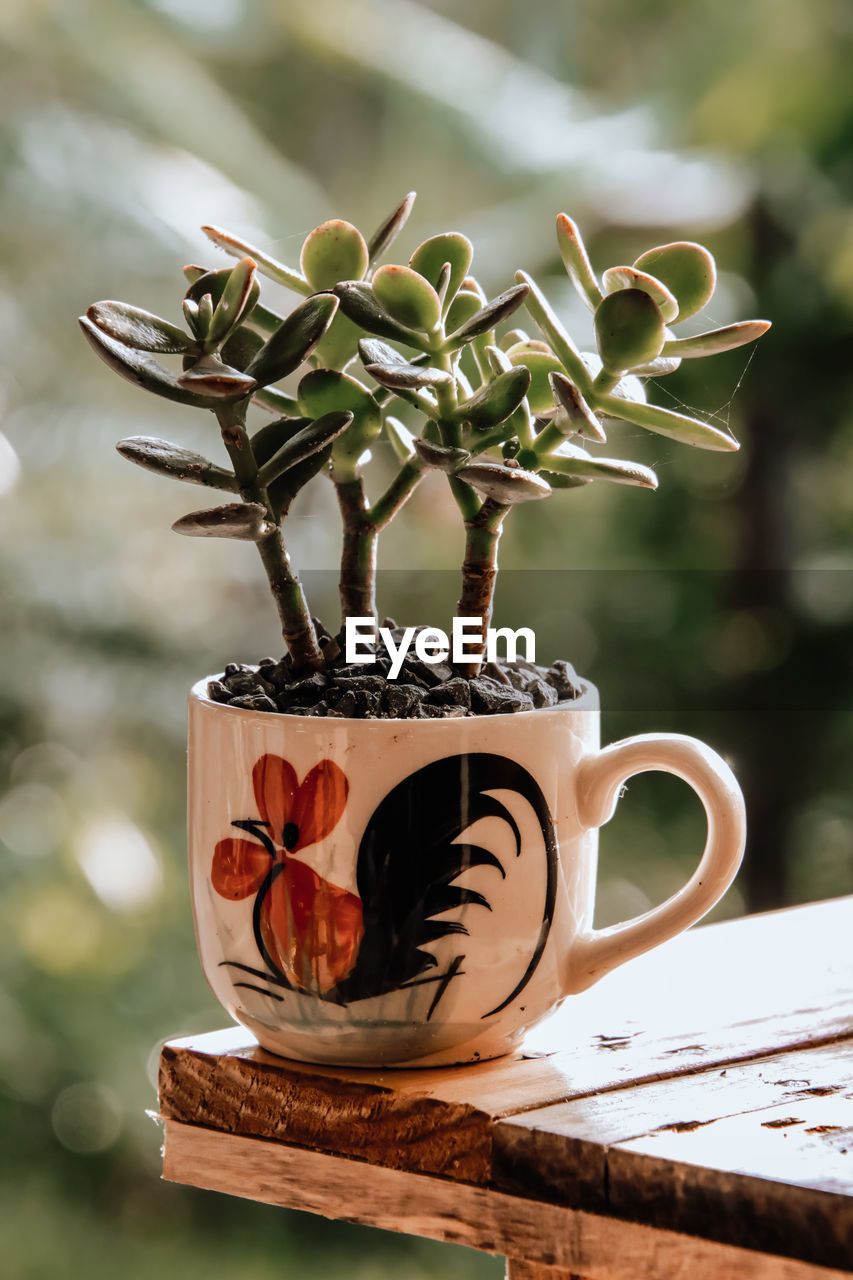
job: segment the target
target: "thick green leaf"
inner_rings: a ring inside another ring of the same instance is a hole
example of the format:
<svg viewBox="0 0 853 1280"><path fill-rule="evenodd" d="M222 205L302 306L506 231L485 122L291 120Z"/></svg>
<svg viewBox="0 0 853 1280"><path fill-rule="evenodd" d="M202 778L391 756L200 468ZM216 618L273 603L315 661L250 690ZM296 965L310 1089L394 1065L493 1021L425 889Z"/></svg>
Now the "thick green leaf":
<svg viewBox="0 0 853 1280"><path fill-rule="evenodd" d="M483 288L475 277L469 275L463 281L461 286L462 290L476 294L480 301L481 305L485 305L487 301L487 296Z"/></svg>
<svg viewBox="0 0 853 1280"><path fill-rule="evenodd" d="M473 256L473 247L469 239L457 231L435 235L422 243L415 251L408 264L438 290L443 267L449 264L449 277L444 295L444 312L455 296L469 272Z"/></svg>
<svg viewBox="0 0 853 1280"><path fill-rule="evenodd" d="M498 347L510 357L523 356L528 353L534 353L550 355L554 354L548 344L541 339L529 337L523 330L516 329L511 331L501 339ZM516 335L516 340L509 342L505 339Z"/></svg>
<svg viewBox="0 0 853 1280"><path fill-rule="evenodd" d="M547 482L552 489L570 489L583 487L594 482L592 477L571 476L543 469L538 472L540 477Z"/></svg>
<svg viewBox="0 0 853 1280"><path fill-rule="evenodd" d="M526 308L542 332L553 352L570 378L577 384L585 395L588 391L592 381L583 362L580 353L558 319L547 299L532 278L520 270L515 276L529 287L525 302Z"/></svg>
<svg viewBox="0 0 853 1280"><path fill-rule="evenodd" d="M198 454L159 438L138 436L123 439L117 443L116 449L123 457L148 470L179 480L233 492L239 491L239 485L235 475Z"/></svg>
<svg viewBox="0 0 853 1280"><path fill-rule="evenodd" d="M442 309L442 313L445 314L450 299L448 295L451 280L452 270L450 262L445 262L440 270L435 287Z"/></svg>
<svg viewBox="0 0 853 1280"><path fill-rule="evenodd" d="M554 417L553 422L563 434L576 434L603 442L607 438L596 416L576 386L561 372L552 372L549 376L549 383L554 401L558 407L558 414Z"/></svg>
<svg viewBox="0 0 853 1280"><path fill-rule="evenodd" d="M604 291L608 295L622 289L639 289L647 293L657 305L665 322L670 323L675 320L679 313L678 301L668 288L653 276L635 266L615 266L607 269L603 274Z"/></svg>
<svg viewBox="0 0 853 1280"><path fill-rule="evenodd" d="M387 366L397 365L404 366L410 363L406 356L399 352L393 347L377 338L362 338L357 345L363 365L376 364Z"/></svg>
<svg viewBox="0 0 853 1280"><path fill-rule="evenodd" d="M471 456L467 450L455 447L442 445L416 437L413 441L414 448L420 458L428 467L438 469L448 473L454 473L461 466L469 461Z"/></svg>
<svg viewBox="0 0 853 1280"><path fill-rule="evenodd" d="M291 417L299 413L299 407L295 397L271 387L260 388L253 394L252 403L272 413Z"/></svg>
<svg viewBox="0 0 853 1280"><path fill-rule="evenodd" d="M184 297L197 304L201 304L204 297L210 295L212 309L216 308L221 300L231 279L233 267L226 267L211 271L207 271L192 281ZM248 317L259 299L260 287L257 277L253 275L249 292L241 313L244 319Z"/></svg>
<svg viewBox="0 0 853 1280"><path fill-rule="evenodd" d="M87 311L87 317L96 328L128 347L137 350L164 354L185 352L195 345L184 331L157 316L125 303L116 301L103 301L91 305Z"/></svg>
<svg viewBox="0 0 853 1280"><path fill-rule="evenodd" d="M481 311L485 299L476 292L463 287L455 296L447 312L445 323L448 332L456 332Z"/></svg>
<svg viewBox="0 0 853 1280"><path fill-rule="evenodd" d="M472 462L456 471L456 477L463 480L485 496L505 504L513 504L547 497L551 491L549 484L535 473L497 462Z"/></svg>
<svg viewBox="0 0 853 1280"><path fill-rule="evenodd" d="M279 449L295 436L298 432L311 424L312 418L295 416L285 416L266 424L251 436L252 451L257 465L261 467L270 460Z"/></svg>
<svg viewBox="0 0 853 1280"><path fill-rule="evenodd" d="M403 463L408 462L415 454L413 433L399 420L390 414L385 416L383 425L385 432L398 460Z"/></svg>
<svg viewBox="0 0 853 1280"><path fill-rule="evenodd" d="M187 324L195 338L202 338L202 328L199 316L199 308L197 303L185 297L182 301L182 310Z"/></svg>
<svg viewBox="0 0 853 1280"><path fill-rule="evenodd" d="M458 421L468 422L474 429L483 430L496 426L507 419L519 406L527 393L531 379L529 370L523 365L500 374L485 384L469 399L459 406L454 415Z"/></svg>
<svg viewBox="0 0 853 1280"><path fill-rule="evenodd" d="M255 503L236 503L190 513L178 519L172 526L173 531L186 536L227 538L250 541L259 541L271 531L265 506Z"/></svg>
<svg viewBox="0 0 853 1280"><path fill-rule="evenodd" d="M196 320L199 335L203 340L207 340L214 312L214 306L212 294L208 292L202 295L198 305Z"/></svg>
<svg viewBox="0 0 853 1280"><path fill-rule="evenodd" d="M301 304L283 321L281 326L268 340L247 368L246 373L253 378L262 386L275 382L296 370L313 350L328 328L338 307L338 300L333 293L318 293Z"/></svg>
<svg viewBox="0 0 853 1280"><path fill-rule="evenodd" d="M688 318L703 308L713 295L716 283L716 268L713 256L700 244L682 241L655 247L645 252L635 261L634 266L651 274L664 284L677 300L680 320Z"/></svg>
<svg viewBox="0 0 853 1280"><path fill-rule="evenodd" d="M335 443L323 448L287 471L267 488L267 497L278 519L283 518L295 498L303 488L322 472L331 473L331 460Z"/></svg>
<svg viewBox="0 0 853 1280"><path fill-rule="evenodd" d="M258 482L265 487L296 466L331 444L354 420L351 412L332 412L308 424L295 433L259 470Z"/></svg>
<svg viewBox="0 0 853 1280"><path fill-rule="evenodd" d="M647 292L641 289L629 288L620 290L605 297L595 312L595 328L598 347L604 367L610 374L619 374L654 359L660 354L665 338L665 324L659 308Z"/></svg>
<svg viewBox="0 0 853 1280"><path fill-rule="evenodd" d="M267 498L277 518L281 518L299 491L328 463L331 452L331 443L286 471L277 479L267 485ZM303 417L285 417L267 424L252 436L251 443L256 462L262 467L270 461L276 453L302 430L312 425L312 419Z"/></svg>
<svg viewBox="0 0 853 1280"><path fill-rule="evenodd" d="M229 336L221 348L221 358L227 364L240 371L244 371L256 356L264 344L264 338L245 326L238 326Z"/></svg>
<svg viewBox="0 0 853 1280"><path fill-rule="evenodd" d="M445 385L453 381L452 374L428 365L418 365L407 362L395 362L391 364L372 363L365 365L366 372L383 386L393 390L402 389L423 389L438 385Z"/></svg>
<svg viewBox="0 0 853 1280"><path fill-rule="evenodd" d="M298 388L298 398L301 410L313 419L321 417L333 412L351 412L360 426L379 427L380 411L368 387L348 374L338 371L319 369L307 373L302 379Z"/></svg>
<svg viewBox="0 0 853 1280"><path fill-rule="evenodd" d="M558 359L550 352L531 350L527 344L518 344L506 354L513 365L528 367L531 377L531 382L527 395L529 406L533 414L546 414L554 410L554 400L549 378L552 372L562 373L562 366Z"/></svg>
<svg viewBox="0 0 853 1280"><path fill-rule="evenodd" d="M313 357L316 364L320 367L335 369L343 369L355 357L362 330L357 326L339 308L333 317L331 323L314 350Z"/></svg>
<svg viewBox="0 0 853 1280"><path fill-rule="evenodd" d="M368 242L369 260L371 267L396 239L409 217L416 198L416 192L410 191L372 236Z"/></svg>
<svg viewBox="0 0 853 1280"><path fill-rule="evenodd" d="M520 283L507 290L483 306L457 329L449 335L444 345L445 350L451 351L481 335L489 332L515 312L528 295L529 289L527 283Z"/></svg>
<svg viewBox="0 0 853 1280"><path fill-rule="evenodd" d="M659 406L625 400L611 394L597 398L597 409L612 417L628 421L661 435L704 449L720 451L737 451L740 447L739 442L725 431L711 424Z"/></svg>
<svg viewBox="0 0 853 1280"><path fill-rule="evenodd" d="M324 447L287 471L278 479L267 487L267 498L278 520L285 515L297 494L321 472L328 471L334 444Z"/></svg>
<svg viewBox="0 0 853 1280"><path fill-rule="evenodd" d="M577 224L564 213L557 217L557 239L563 263L578 293L593 312L602 300L602 293L594 274Z"/></svg>
<svg viewBox="0 0 853 1280"><path fill-rule="evenodd" d="M315 291L327 291L340 281L361 279L367 270L369 255L367 244L358 229L350 223L339 219L324 222L310 232L302 246L300 264L304 275Z"/></svg>
<svg viewBox="0 0 853 1280"><path fill-rule="evenodd" d="M507 331L501 338L499 344L502 350L508 353L516 346L521 345L527 346L532 344L532 349L538 349L549 352L547 345L536 339L531 339L527 332L519 327Z"/></svg>
<svg viewBox="0 0 853 1280"><path fill-rule="evenodd" d="M264 332L270 333L276 330L282 322L282 317L253 300L250 294L251 310L251 324ZM208 272L205 268L195 265L188 265L183 268L183 274L192 285ZM186 315L188 300L184 298L184 307ZM195 307L194 303L190 302L190 306ZM256 293L253 288L252 294ZM248 313L244 318L248 318Z"/></svg>
<svg viewBox="0 0 853 1280"><path fill-rule="evenodd" d="M680 366L682 360L678 357L660 355L654 360L640 366L636 366L633 372L635 376L644 378L649 377L661 377L676 371Z"/></svg>
<svg viewBox="0 0 853 1280"><path fill-rule="evenodd" d="M422 347L422 337L396 321L380 304L375 296L371 285L360 281L350 281L336 285L334 292L340 301L341 309L347 317L366 332L400 342L410 346Z"/></svg>
<svg viewBox="0 0 853 1280"><path fill-rule="evenodd" d="M373 292L378 302L394 320L405 326L422 332L431 333L439 326L441 319L441 304L435 289L423 276L409 267L398 265L384 265L377 270L372 281Z"/></svg>
<svg viewBox="0 0 853 1280"><path fill-rule="evenodd" d="M484 351L491 372L496 375L511 371L513 367L513 363L506 352L499 346L490 344L485 344ZM524 361L518 361L519 365Z"/></svg>
<svg viewBox="0 0 853 1280"><path fill-rule="evenodd" d="M346 374L336 371L318 369L307 374L299 384L298 392L300 408L314 420L335 412L352 413L354 421L334 444L332 450L333 464L340 474L352 473L358 466L362 454L381 431L381 412L369 390L364 384Z"/></svg>
<svg viewBox="0 0 853 1280"><path fill-rule="evenodd" d="M147 391L182 404L208 409L214 408L217 401L179 385L177 378L162 366L148 353L132 349L101 331L86 317L80 317L79 322L89 343L102 360L123 378Z"/></svg>
<svg viewBox="0 0 853 1280"><path fill-rule="evenodd" d="M200 228L215 245L235 257L240 258L247 256L254 260L260 272L269 278L285 285L295 291L309 296L313 291L309 282L297 272L281 263L260 249L222 229L206 225Z"/></svg>
<svg viewBox="0 0 853 1280"><path fill-rule="evenodd" d="M250 376L225 364L217 357L211 355L202 357L183 372L177 379L179 385L186 389L217 400L231 400L244 398L252 393L257 387L256 381Z"/></svg>
<svg viewBox="0 0 853 1280"><path fill-rule="evenodd" d="M245 316L249 308L256 280L256 263L250 258L245 256L231 270L221 296L216 306L208 333L208 342L213 345L219 345Z"/></svg>
<svg viewBox="0 0 853 1280"><path fill-rule="evenodd" d="M690 337L669 340L664 344L663 353L664 357L694 358L707 356L735 349L758 339L770 328L771 322L763 320L750 320L737 323Z"/></svg>
<svg viewBox="0 0 853 1280"><path fill-rule="evenodd" d="M652 489L659 487L657 477L651 469L635 462L597 457L578 447L565 443L542 460L542 466L560 474L578 478L603 479L613 483Z"/></svg>

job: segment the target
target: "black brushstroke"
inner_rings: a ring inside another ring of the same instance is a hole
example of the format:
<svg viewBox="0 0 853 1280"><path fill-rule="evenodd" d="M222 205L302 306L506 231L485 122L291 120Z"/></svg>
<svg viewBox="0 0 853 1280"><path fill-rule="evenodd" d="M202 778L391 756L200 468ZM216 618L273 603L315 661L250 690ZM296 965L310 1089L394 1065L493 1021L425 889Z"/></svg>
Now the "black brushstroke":
<svg viewBox="0 0 853 1280"><path fill-rule="evenodd" d="M465 958L464 955L457 955L443 976L426 1016L426 1021L430 1021L433 1014L451 981L459 974L460 967Z"/></svg>
<svg viewBox="0 0 853 1280"><path fill-rule="evenodd" d="M218 967L225 967L234 968L240 971L287 989L292 989L290 982L277 975L237 962L226 960L220 961Z"/></svg>
<svg viewBox="0 0 853 1280"><path fill-rule="evenodd" d="M264 941L262 930L262 912L266 898L275 880L285 869L285 862L276 862L268 872L255 897L253 912L253 931L257 947L264 961L281 985L292 986L283 972L272 957Z"/></svg>
<svg viewBox="0 0 853 1280"><path fill-rule="evenodd" d="M553 916L557 876L557 849L551 816L542 791L530 773L511 759L487 753L453 755L425 766L395 786L374 811L361 839L357 864L357 885L364 909L364 934L353 972L324 997L346 1004L399 989L438 964L428 947L446 935L469 932L463 924L434 918L462 904L490 907L483 894L453 885L453 881L473 867L491 867L506 877L499 859L480 846L458 841L460 834L484 817L498 817L509 824L515 837L517 858L522 855L520 831L509 809L485 791L510 790L522 796L536 813L545 844L547 869L543 920L530 962L512 993L482 1017L490 1017L510 1004L529 982L544 950Z"/></svg>
<svg viewBox="0 0 853 1280"><path fill-rule="evenodd" d="M242 988L257 992L264 995L269 998L281 1003L285 998L268 990L252 984L244 982L237 982L232 984L236 988Z"/></svg>
<svg viewBox="0 0 853 1280"><path fill-rule="evenodd" d="M259 819L233 820L231 826L255 836L274 859L276 855L276 848L269 834L262 829L271 825L267 822Z"/></svg>
<svg viewBox="0 0 853 1280"><path fill-rule="evenodd" d="M399 989L407 991L415 987L437 983L443 983L447 976L447 971L443 974L436 974L426 977L416 978ZM463 976L466 971L457 968L452 976Z"/></svg>

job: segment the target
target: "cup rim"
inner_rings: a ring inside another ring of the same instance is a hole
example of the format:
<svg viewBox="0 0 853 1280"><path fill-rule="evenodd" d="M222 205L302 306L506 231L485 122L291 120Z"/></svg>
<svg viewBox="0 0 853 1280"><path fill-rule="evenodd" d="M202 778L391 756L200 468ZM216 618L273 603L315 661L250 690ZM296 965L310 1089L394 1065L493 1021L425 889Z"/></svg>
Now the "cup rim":
<svg viewBox="0 0 853 1280"><path fill-rule="evenodd" d="M233 716L266 723L285 721L293 725L309 725L316 730L321 725L345 726L364 726L367 732L373 732L377 726L399 725L416 726L429 726L429 731L461 725L518 723L532 716L539 718L548 715L560 716L571 713L600 713L599 688L584 678L579 677L583 690L579 698L560 702L548 707L535 708L531 711L476 715L463 717L416 719L401 717L379 717L372 719L353 717L329 717L305 716L279 711L273 712L233 706L215 701L207 695L207 685L212 680L220 680L224 673L217 673L203 677L192 685L189 694L189 701L208 706Z"/></svg>

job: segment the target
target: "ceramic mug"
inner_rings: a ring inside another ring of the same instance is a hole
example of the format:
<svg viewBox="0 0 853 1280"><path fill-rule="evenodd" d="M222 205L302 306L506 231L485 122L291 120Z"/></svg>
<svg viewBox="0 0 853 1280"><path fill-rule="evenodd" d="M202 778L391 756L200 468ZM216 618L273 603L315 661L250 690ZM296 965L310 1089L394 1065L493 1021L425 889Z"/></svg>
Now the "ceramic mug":
<svg viewBox="0 0 853 1280"><path fill-rule="evenodd" d="M189 720L189 853L195 927L203 969L218 1001L270 1051L298 1060L353 1066L420 1066L471 1062L505 1054L567 996L583 990L618 965L684 930L717 903L737 872L746 838L743 799L731 770L711 749L691 737L645 734L599 749L600 712L594 688L575 702L521 714L427 720L350 720L253 712L212 702L203 679L191 690ZM651 769L673 773L690 784L703 802L709 827L700 867L678 894L634 920L602 930L593 929L598 827L609 819L626 778Z"/></svg>

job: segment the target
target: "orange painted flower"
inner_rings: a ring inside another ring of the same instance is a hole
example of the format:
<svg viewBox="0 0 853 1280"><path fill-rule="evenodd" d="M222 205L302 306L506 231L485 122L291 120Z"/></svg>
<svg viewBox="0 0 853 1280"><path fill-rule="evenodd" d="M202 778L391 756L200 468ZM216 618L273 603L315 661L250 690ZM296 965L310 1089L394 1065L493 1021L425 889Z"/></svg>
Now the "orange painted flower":
<svg viewBox="0 0 853 1280"><path fill-rule="evenodd" d="M297 989L325 993L348 975L354 966L363 932L362 901L355 895L323 879L312 868L292 855L325 838L335 828L345 808L349 781L336 763L324 759L310 770L301 784L290 762L269 753L256 761L252 773L253 789L261 820L236 824L257 836L257 841L228 838L216 844L211 875L213 887L222 897L237 901L257 893L254 915L256 942L267 963Z"/></svg>

